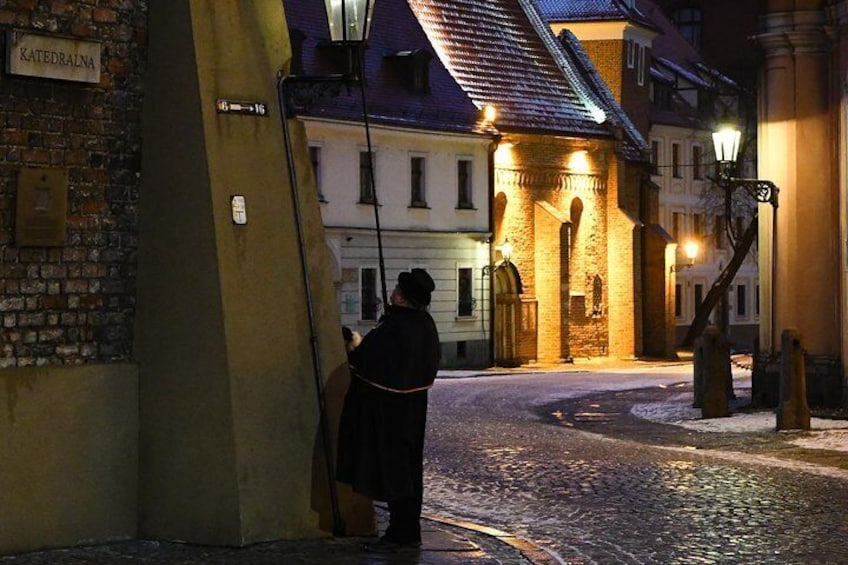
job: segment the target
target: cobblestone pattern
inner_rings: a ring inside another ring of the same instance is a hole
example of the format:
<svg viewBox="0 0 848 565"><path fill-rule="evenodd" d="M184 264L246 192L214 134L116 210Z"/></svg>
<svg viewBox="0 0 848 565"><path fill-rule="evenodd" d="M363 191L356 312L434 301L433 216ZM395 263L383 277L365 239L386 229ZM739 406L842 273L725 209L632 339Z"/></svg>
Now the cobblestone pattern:
<svg viewBox="0 0 848 565"><path fill-rule="evenodd" d="M442 393L437 386L432 397L427 454L425 503L431 511L483 523L515 533L557 551L569 563L693 564L697 563L848 563L848 534L844 502L848 497L848 482L806 474L793 470L721 461L693 448L691 454L657 449L636 443L587 434L550 416L549 411L567 411L570 400L545 409L546 418L534 417L523 405L510 408L495 384L467 381ZM471 391L462 387L476 387L470 405L460 400ZM593 418L589 410L580 412L585 419ZM640 433L651 435L650 423Z"/></svg>
<svg viewBox="0 0 848 565"><path fill-rule="evenodd" d="M136 209L140 180L141 142L140 130L141 86L147 34L146 0L71 1L67 0L0 1L0 26L83 39L94 39L102 43L102 79L97 85L6 75L0 76L0 229L0 322L3 328L0 344L0 367L40 366L126 360L130 355L134 309L137 221ZM17 176L21 167L55 167L69 170L67 237L64 247L17 247L14 240Z"/></svg>

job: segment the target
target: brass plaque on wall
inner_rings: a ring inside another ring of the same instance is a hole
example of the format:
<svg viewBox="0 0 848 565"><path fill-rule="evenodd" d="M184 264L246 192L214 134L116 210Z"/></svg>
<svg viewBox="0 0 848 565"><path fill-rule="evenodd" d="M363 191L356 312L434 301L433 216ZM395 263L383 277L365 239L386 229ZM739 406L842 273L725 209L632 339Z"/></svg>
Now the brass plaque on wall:
<svg viewBox="0 0 848 565"><path fill-rule="evenodd" d="M66 241L66 233L68 174L67 169L21 168L18 179L16 218L16 246L63 246Z"/></svg>

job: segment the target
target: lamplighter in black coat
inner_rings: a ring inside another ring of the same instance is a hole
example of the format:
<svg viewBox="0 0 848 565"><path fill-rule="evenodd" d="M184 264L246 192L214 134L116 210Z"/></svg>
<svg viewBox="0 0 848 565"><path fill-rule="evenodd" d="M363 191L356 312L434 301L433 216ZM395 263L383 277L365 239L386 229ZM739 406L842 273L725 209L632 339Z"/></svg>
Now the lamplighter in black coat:
<svg viewBox="0 0 848 565"><path fill-rule="evenodd" d="M349 354L352 376L352 382L345 399L340 424L337 469L337 480L351 485L355 491L377 500L388 501L413 498L420 500L423 492L423 449L429 387L433 385L440 359L438 332L431 316L425 310L394 306L389 308L381 323L364 337L361 344Z"/></svg>

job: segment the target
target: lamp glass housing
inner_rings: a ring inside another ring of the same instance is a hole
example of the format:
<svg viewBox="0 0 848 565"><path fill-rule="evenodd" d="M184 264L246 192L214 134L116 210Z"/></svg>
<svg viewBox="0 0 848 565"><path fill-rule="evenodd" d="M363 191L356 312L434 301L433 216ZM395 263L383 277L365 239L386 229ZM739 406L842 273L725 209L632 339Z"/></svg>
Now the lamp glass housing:
<svg viewBox="0 0 848 565"><path fill-rule="evenodd" d="M368 38L375 0L325 0L325 4L330 33L330 39L334 42L363 42Z"/></svg>
<svg viewBox="0 0 848 565"><path fill-rule="evenodd" d="M717 131L712 134L715 152L717 161L722 163L735 162L737 158L741 139L741 133L738 128L732 125L723 125Z"/></svg>
<svg viewBox="0 0 848 565"><path fill-rule="evenodd" d="M507 237L500 247L500 250L504 261L509 262L512 254L513 249L513 245L509 241Z"/></svg>
<svg viewBox="0 0 848 565"><path fill-rule="evenodd" d="M693 240L688 240L684 245L684 253L690 264L694 262L697 257L699 250L699 245L697 241Z"/></svg>

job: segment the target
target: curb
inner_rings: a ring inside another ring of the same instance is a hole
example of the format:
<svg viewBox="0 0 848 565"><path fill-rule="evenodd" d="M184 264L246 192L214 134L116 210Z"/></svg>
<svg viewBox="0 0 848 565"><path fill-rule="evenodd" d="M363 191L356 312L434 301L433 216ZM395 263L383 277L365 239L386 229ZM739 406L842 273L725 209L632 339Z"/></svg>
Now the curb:
<svg viewBox="0 0 848 565"><path fill-rule="evenodd" d="M440 516L428 515L422 515L422 518L438 523L471 531L494 538L517 550L529 561L534 565L568 565L563 559L553 551L542 547L528 540L503 531L469 522Z"/></svg>

